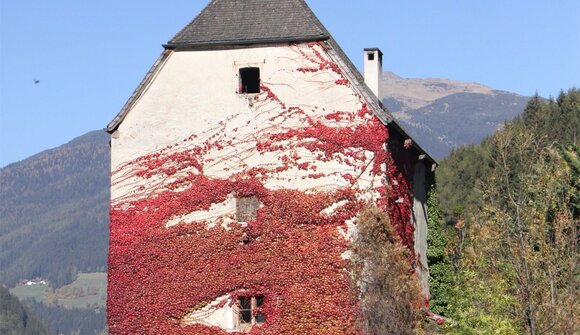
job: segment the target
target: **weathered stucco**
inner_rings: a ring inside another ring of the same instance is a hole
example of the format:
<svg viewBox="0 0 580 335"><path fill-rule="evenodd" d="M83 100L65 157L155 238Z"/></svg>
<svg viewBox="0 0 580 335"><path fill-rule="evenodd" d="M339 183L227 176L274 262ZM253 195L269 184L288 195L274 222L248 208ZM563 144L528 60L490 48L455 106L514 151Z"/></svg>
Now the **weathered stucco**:
<svg viewBox="0 0 580 335"><path fill-rule="evenodd" d="M356 111L362 107L361 101L349 87L335 83L340 77L331 70L301 73L296 69L312 67L312 63L307 60L302 53L313 55L312 50L323 52L319 46L294 45L286 46L212 51L174 52L169 57L145 92L119 127L112 139L112 172L117 171L125 163L139 157L147 155L181 142L193 134L198 136L196 140L180 146L175 150L182 150L200 143L217 134L224 140L232 142L226 151L207 152L206 157L217 160L203 171L208 177L222 177L235 174L250 167L276 165L280 152L259 153L254 150L258 140L255 135L275 129L285 129L304 126L301 118L276 118L280 112L273 106L252 106L254 94L238 94L238 68L251 66L260 68L262 83L276 91L278 98L286 104L308 108L312 117L321 117L334 111ZM268 180L268 188L321 189L334 189L347 185L344 179L334 175L348 173L355 174L354 167L337 161L321 162L309 152L296 148L303 161L317 161L318 171L327 175L317 179L303 179L309 172L293 169ZM115 203L119 197L125 197L144 183L151 189L152 180L140 181L136 178L119 181L119 174L113 173L112 199ZM370 176L368 170L360 175L358 183L361 189L368 189L380 182L380 176ZM161 184L171 182L174 178L154 181ZM330 127L336 122L327 120ZM368 161L372 159L369 152Z"/></svg>
<svg viewBox="0 0 580 335"><path fill-rule="evenodd" d="M320 235L312 236L315 249L306 252L309 240L291 250L296 255L274 254L267 257L282 257L277 267L284 268L285 257L318 257L301 252L327 254L332 272L316 279L317 268L306 264L310 259L299 260L294 266L309 266L303 270L313 282L283 283L288 278L274 273L248 288L258 293L279 291L316 295L320 289L317 283L330 282L332 301L346 301L347 314L341 322L335 325L333 313L324 309L329 302L311 309L313 313L323 313L320 331L349 334L354 332L354 305L343 291L348 288L343 266L335 266L350 257L344 241L352 237L355 217L359 208L368 202L397 207L402 214L413 210L415 225L415 249L421 263L426 265L425 172L423 164L417 164L409 181L391 162L384 143L388 137L386 129L367 108L364 100L342 75L339 66L327 55L323 42L238 49L202 51L175 51L169 55L112 136L112 208L109 301L111 333L122 334L115 326L143 330L138 326L130 325L118 314L126 313L146 324L158 322L156 331L175 331L175 318L188 327L213 326L232 331L234 314L230 305L217 304L218 300L230 299L225 293L240 289L240 282L222 283L211 262L223 263L227 253L201 265L190 255L178 255L185 247L194 249L200 235L228 242L232 254L246 252L238 237L264 229L261 222L242 223L235 221L235 193L250 193L269 202L265 210L285 208L276 214L261 213L260 218L272 225L289 221L288 228L298 235L313 228ZM154 287L158 290L190 287L199 291L196 280L205 285L228 285L232 287L211 287L211 293L191 292L200 299L180 296L179 301L170 300L171 313L153 295L165 293L146 291ZM259 67L262 87L260 94L239 94L238 70L244 67ZM271 320L289 312L281 306L295 302L282 296L275 301L266 301L266 313ZM411 235L406 241L412 249L413 228L409 227L410 215L399 214L404 222L395 222L401 234ZM171 269L147 268L153 264L167 264L160 261L170 252L175 253ZM191 194L203 190L208 199L221 200L192 205ZM241 271L236 261L251 262L245 259L233 259L222 265L222 271ZM139 269L142 283L133 283L127 276L136 276L132 262L141 264L146 269ZM262 258L259 235L254 245L248 249ZM196 226L200 221L207 232L193 232L183 226ZM245 185L247 180L260 185L255 195ZM152 261L140 263L136 246ZM196 184L203 183L230 186L217 190ZM193 333L211 334L210 328L191 328ZM292 198L294 194L312 202L305 205ZM155 310L146 312L144 306L133 306L135 299ZM288 330L282 321L278 329L272 326L271 332ZM143 247L147 243L160 247L153 252ZM175 278L180 284L162 282L163 278ZM194 250L210 258L212 250ZM366 137L379 145L358 141ZM311 212L312 218L303 218L301 212ZM180 239L176 246L167 241L171 238ZM279 248L275 237L272 243Z"/></svg>
<svg viewBox="0 0 580 335"><path fill-rule="evenodd" d="M181 320L184 325L189 325L200 324L214 327L218 327L226 331L231 332L236 331L235 325L236 325L234 318L236 312L232 304L233 304L232 300L228 294L215 299L201 308L189 313Z"/></svg>

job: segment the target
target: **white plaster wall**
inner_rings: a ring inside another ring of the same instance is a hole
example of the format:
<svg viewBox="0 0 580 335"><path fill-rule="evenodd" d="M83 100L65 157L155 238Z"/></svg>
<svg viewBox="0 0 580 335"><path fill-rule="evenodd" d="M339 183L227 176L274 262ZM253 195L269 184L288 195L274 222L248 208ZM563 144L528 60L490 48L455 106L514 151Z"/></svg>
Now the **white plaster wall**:
<svg viewBox="0 0 580 335"><path fill-rule="evenodd" d="M147 180L127 176L126 171L118 171L123 164L144 155L151 154L171 145L182 143L166 152L186 149L197 142L183 143L183 139L195 134L199 143L217 133L223 141L231 140L232 144L223 150L207 153L215 161L205 166L204 174L210 177L224 178L249 167L274 166L279 163L280 152L260 154L254 150L256 142L246 140L259 135L293 127L303 127L303 120L298 117L271 119L281 112L275 101L257 104L252 100L254 95L238 94L238 71L240 67L255 66L260 68L262 83L269 87L286 106L298 106L307 110L310 116L322 118L326 114L336 111L353 112L361 108L362 102L350 87L334 84L341 77L329 69L312 73L302 73L295 70L302 67L319 67L307 59L315 56L310 48L305 45L226 50L173 52L128 114L112 140L112 165L113 177L112 198L114 203L127 199L127 195L147 196L138 191L139 186L147 182L148 190L157 189L176 179L179 175L166 178L155 177ZM371 190L380 183L380 178L361 171L354 171L352 167L334 160L326 163L317 162L318 172L326 173L326 177L315 179L306 178L309 172L293 169L271 177L266 183L267 187L274 189L278 188L311 189L321 190L347 186L346 180L339 176L348 171L359 178L359 188ZM294 148L302 157L302 161L317 161L316 157L304 149ZM326 57L323 48L315 44L314 48ZM367 152L367 162L359 162L363 166L374 157ZM288 148L292 150L292 143L288 143ZM336 121L325 121L330 125Z"/></svg>
<svg viewBox="0 0 580 335"><path fill-rule="evenodd" d="M213 227L219 225L228 230L230 224L236 222L235 218L236 210L236 199L230 194L227 199L220 203L213 203L208 210L199 210L184 215L171 217L165 224L165 227L170 227L182 223L189 223L205 221L208 229Z"/></svg>
<svg viewBox="0 0 580 335"><path fill-rule="evenodd" d="M229 295L225 295L218 298L201 308L186 315L181 321L185 325L201 324L220 328L229 332L236 331L236 324L235 320L238 316L233 304Z"/></svg>

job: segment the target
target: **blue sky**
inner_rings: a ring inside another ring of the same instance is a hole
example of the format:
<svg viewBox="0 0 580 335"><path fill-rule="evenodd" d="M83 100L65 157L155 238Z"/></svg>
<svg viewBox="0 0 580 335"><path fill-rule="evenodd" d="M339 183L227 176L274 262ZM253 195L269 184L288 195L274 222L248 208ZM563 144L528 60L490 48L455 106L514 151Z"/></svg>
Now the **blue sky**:
<svg viewBox="0 0 580 335"><path fill-rule="evenodd" d="M207 4L207 0L110 0L88 1L58 0L0 0L0 167L64 143L91 130L102 129L117 113L162 50L161 46L186 24ZM384 69L406 77L443 77L461 81L471 81L530 96L537 91L541 96L557 95L560 90L580 85L580 0L543 1L535 0L446 0L430 1L408 0L306 0L358 68L362 68L362 49L366 47L380 47L384 53Z"/></svg>

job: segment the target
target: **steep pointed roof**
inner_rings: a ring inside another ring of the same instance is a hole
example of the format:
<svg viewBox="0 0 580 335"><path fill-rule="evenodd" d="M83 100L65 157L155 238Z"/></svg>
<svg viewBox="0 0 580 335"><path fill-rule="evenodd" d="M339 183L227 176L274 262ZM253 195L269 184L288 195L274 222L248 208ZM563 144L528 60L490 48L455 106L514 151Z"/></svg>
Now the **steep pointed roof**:
<svg viewBox="0 0 580 335"><path fill-rule="evenodd" d="M296 42L325 40L329 38L328 34L315 18L312 12L303 0L213 0L205 9L164 46L168 48L183 47L195 47L227 45L241 45L280 42Z"/></svg>
<svg viewBox="0 0 580 335"><path fill-rule="evenodd" d="M201 13L172 38L168 43L164 45L165 49L140 84L115 118L104 129L112 134L122 122L133 105L139 98L156 73L175 49L200 49L241 45L299 42L322 41L327 45L329 54L340 67L357 92L362 96L376 116L386 125L390 125L405 138L410 138L406 131L396 122L391 114L365 83L362 75L309 7L304 0L211 0ZM414 140L411 144L431 162L436 164L435 160L422 149Z"/></svg>

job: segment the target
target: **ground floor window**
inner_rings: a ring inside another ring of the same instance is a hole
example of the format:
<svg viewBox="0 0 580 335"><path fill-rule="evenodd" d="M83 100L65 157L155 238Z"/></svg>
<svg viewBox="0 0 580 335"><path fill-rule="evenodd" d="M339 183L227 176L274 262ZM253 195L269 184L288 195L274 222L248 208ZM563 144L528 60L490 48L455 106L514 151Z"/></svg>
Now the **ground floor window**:
<svg viewBox="0 0 580 335"><path fill-rule="evenodd" d="M261 324L265 322L265 315L261 311L261 307L264 301L264 295L256 295L258 296L239 297L237 302L238 320L238 328L243 330L248 329L257 324Z"/></svg>

